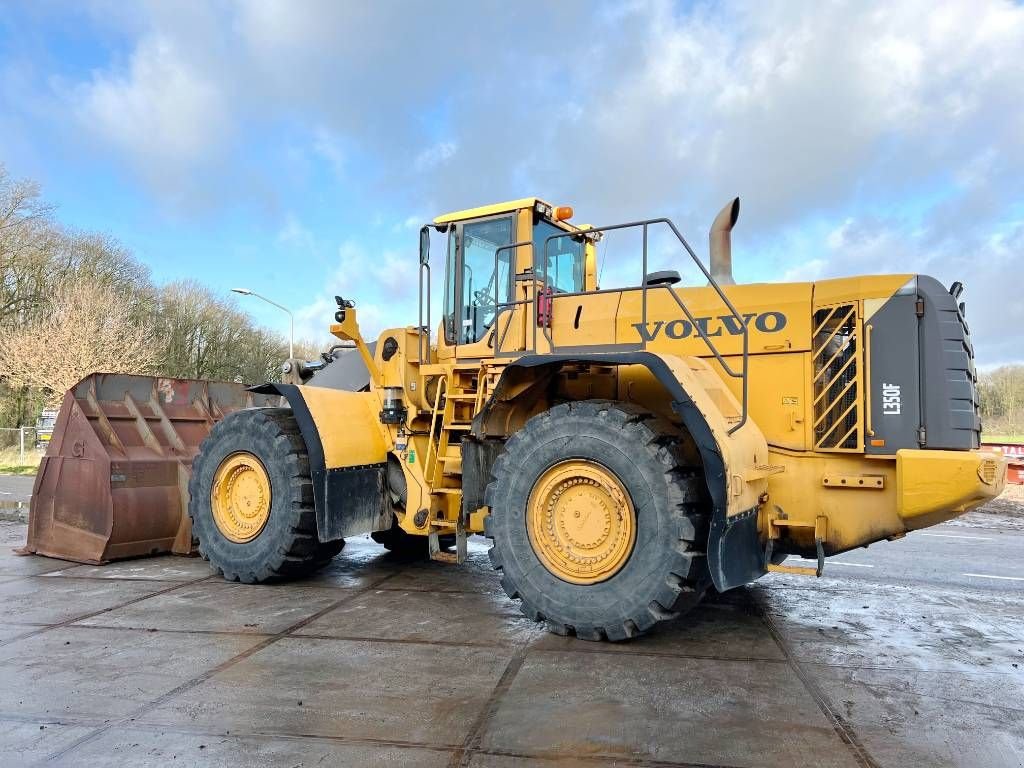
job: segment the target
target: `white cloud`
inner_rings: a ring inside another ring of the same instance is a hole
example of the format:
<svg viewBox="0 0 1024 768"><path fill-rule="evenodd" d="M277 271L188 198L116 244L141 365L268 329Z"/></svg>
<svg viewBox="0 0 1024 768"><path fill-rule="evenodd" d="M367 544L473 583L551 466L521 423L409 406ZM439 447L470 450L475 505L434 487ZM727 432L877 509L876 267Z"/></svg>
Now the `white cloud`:
<svg viewBox="0 0 1024 768"><path fill-rule="evenodd" d="M417 155L413 164L416 171L423 172L432 170L450 160L456 153L459 147L455 142L445 141L433 145L424 150Z"/></svg>
<svg viewBox="0 0 1024 768"><path fill-rule="evenodd" d="M812 281L824 277L827 270L827 262L822 259L810 259L786 270L781 277L781 282L797 282Z"/></svg>
<svg viewBox="0 0 1024 768"><path fill-rule="evenodd" d="M316 154L328 163L335 176L343 177L346 167L347 155L343 148L340 138L330 130L321 126L315 131L312 145Z"/></svg>
<svg viewBox="0 0 1024 768"><path fill-rule="evenodd" d="M375 340L380 332L388 327L402 327L416 324L418 309L418 267L414 252L404 254L393 251L372 252L356 241L345 241L338 249L336 264L324 282L321 294L308 304L296 311L296 324L306 336L313 337L317 332L321 335L333 316L336 306L333 297L337 295L356 301L360 327L367 341Z"/></svg>
<svg viewBox="0 0 1024 768"><path fill-rule="evenodd" d="M833 250L837 250L843 247L847 239L847 234L854 222L852 218L846 218L840 225L832 230L828 235L825 242L829 249Z"/></svg>
<svg viewBox="0 0 1024 768"><path fill-rule="evenodd" d="M846 219L839 229L841 238L830 238L828 259L813 259L793 267L782 279L813 279L858 274L914 272L932 275L948 286L956 279L964 283L967 316L980 362L989 366L1022 360L1020 328L1024 327L1024 295L1011 277L1024 249L1024 220L1011 221L997 227L987 234L967 234L963 237L936 243L931 240L928 232L916 231L901 220L869 219Z"/></svg>
<svg viewBox="0 0 1024 768"><path fill-rule="evenodd" d="M317 251L317 245L315 236L298 218L294 213L288 213L284 224L278 231L276 239L278 243L310 253Z"/></svg>
<svg viewBox="0 0 1024 768"><path fill-rule="evenodd" d="M76 92L84 123L156 177L186 175L214 157L218 174L238 178L233 194L253 194L261 185L244 183L254 171L231 157L226 137L239 124L259 128L284 118L311 128L310 149L352 184L372 210L438 212L533 194L573 204L585 220L601 222L670 214L695 244L703 244L709 220L727 198L740 193L745 205L735 236L738 272L743 273L745 254L763 250L776 256L773 277L891 270L932 271L944 279L971 277L970 291L992 290L992 298L972 301L976 328L992 328L992 339L978 338L979 355L1024 357L1024 331L997 325L997 318L1016 311L1005 291L1005 242L993 234L1012 232L1022 204L1020 179L1024 177L1024 99L1020 99L1024 50L1024 7L1009 0L909 0L896 4L776 0L680 4L662 0L593 6L578 0L547 6L540 24L535 8L501 3L468 15L455 0L416 10L403 5L268 1L224 6L225 14L190 12L184 20L157 4L136 11L128 28L139 37L127 66L98 72ZM374 254L355 241L364 253L332 281L349 291L366 284L384 326L415 321L384 293L397 287L396 273L415 283L414 263ZM445 18L444 45L425 31L436 18ZM785 254L791 237L802 247Z"/></svg>
<svg viewBox="0 0 1024 768"><path fill-rule="evenodd" d="M215 81L185 56L175 40L160 34L142 39L133 53L126 71L96 72L90 81L81 85L75 92L78 117L85 128L123 152L139 165L160 175L187 173L196 168L225 137L231 122L225 95Z"/></svg>

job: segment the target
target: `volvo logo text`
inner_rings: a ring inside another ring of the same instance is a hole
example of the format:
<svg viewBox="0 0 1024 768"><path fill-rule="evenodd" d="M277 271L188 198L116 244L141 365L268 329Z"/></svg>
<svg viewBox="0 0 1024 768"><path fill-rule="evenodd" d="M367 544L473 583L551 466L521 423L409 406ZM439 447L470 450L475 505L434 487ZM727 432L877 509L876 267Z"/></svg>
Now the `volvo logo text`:
<svg viewBox="0 0 1024 768"><path fill-rule="evenodd" d="M632 325L645 342L653 341L661 334L675 340L704 336L715 337L726 335L740 335L743 329L737 318L731 315L723 315L715 317L706 317L694 318L699 330L688 319L677 319L665 322L661 320L644 324L638 323ZM765 333L779 332L786 327L787 319L783 313L776 311L769 311L760 313L747 313L743 315L744 324L748 327L752 325L759 331Z"/></svg>

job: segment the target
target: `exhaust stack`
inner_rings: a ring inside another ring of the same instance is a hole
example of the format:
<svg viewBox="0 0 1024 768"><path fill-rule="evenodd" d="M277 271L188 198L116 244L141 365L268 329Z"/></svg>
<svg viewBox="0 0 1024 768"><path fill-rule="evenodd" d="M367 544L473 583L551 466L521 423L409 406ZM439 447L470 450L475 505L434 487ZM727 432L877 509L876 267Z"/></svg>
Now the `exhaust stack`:
<svg viewBox="0 0 1024 768"><path fill-rule="evenodd" d="M740 206L740 200L737 196L721 210L713 221L709 234L710 256L710 271L713 279L721 285L734 285L735 281L732 274L731 239L731 231L738 218Z"/></svg>

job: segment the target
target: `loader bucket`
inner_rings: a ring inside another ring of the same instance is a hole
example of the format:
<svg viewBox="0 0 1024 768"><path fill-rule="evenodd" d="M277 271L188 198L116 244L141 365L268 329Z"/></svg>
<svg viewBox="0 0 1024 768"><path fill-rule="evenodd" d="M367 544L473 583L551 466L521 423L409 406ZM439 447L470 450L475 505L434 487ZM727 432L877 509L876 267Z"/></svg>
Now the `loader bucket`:
<svg viewBox="0 0 1024 768"><path fill-rule="evenodd" d="M277 398L248 392L242 384L208 381L97 373L86 377L65 394L52 437L36 477L30 508L27 552L90 564L167 552L190 554L193 545L188 514L188 482L193 458L212 427L229 412L248 407L276 404Z"/></svg>

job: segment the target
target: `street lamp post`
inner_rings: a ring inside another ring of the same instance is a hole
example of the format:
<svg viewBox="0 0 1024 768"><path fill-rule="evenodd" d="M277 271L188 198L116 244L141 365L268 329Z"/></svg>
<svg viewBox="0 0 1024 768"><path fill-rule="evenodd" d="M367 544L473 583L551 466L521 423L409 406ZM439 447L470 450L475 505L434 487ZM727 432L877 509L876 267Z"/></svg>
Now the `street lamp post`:
<svg viewBox="0 0 1024 768"><path fill-rule="evenodd" d="M294 317L292 311L286 307L272 300L249 289L243 288L233 288L232 291L239 294L247 296L252 296L262 300L280 309L288 314L290 321L289 350L289 359L294 359Z"/></svg>

